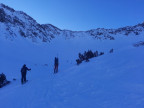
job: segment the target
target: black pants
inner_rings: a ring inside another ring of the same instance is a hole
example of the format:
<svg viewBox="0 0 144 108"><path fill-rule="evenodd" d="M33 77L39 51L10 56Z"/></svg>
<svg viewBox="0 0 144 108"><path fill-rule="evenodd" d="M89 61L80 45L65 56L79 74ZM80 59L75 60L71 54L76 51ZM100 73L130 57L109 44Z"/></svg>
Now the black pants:
<svg viewBox="0 0 144 108"><path fill-rule="evenodd" d="M54 71L54 73L57 73L58 71L58 64L55 64Z"/></svg>
<svg viewBox="0 0 144 108"><path fill-rule="evenodd" d="M22 77L21 79L21 83L27 82L26 81L26 72L22 72L24 73L21 73Z"/></svg>

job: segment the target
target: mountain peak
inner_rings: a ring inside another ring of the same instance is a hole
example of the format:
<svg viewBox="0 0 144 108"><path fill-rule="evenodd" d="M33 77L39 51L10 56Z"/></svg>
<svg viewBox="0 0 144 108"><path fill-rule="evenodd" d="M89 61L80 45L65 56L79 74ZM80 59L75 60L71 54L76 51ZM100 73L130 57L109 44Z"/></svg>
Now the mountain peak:
<svg viewBox="0 0 144 108"><path fill-rule="evenodd" d="M0 8L3 8L8 10L12 12L16 11L12 8L2 3L0 3Z"/></svg>

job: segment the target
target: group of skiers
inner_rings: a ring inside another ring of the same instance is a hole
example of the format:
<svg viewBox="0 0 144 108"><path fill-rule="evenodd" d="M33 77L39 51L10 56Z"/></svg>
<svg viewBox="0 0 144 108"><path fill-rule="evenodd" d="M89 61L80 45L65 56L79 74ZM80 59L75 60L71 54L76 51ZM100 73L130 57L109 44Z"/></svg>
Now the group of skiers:
<svg viewBox="0 0 144 108"><path fill-rule="evenodd" d="M23 84L27 82L29 80L26 80L26 75L28 70L29 71L32 69L27 68L26 65L25 63L21 69L21 83ZM58 57L55 57L54 62L54 73L57 73L58 71L59 60Z"/></svg>
<svg viewBox="0 0 144 108"><path fill-rule="evenodd" d="M27 64L24 64L21 69L21 83L23 84L27 82L28 80L26 78L27 71L28 71L32 70L25 65ZM3 74L0 74L0 87L1 87L7 83L9 83L9 81L7 81L5 74L1 73ZM59 61L58 57L55 57L54 62L54 74L58 72ZM14 80L14 79L13 78L13 80Z"/></svg>
<svg viewBox="0 0 144 108"><path fill-rule="evenodd" d="M90 50L87 52L85 51L84 55L80 53L79 54L79 59L75 60L77 61L77 64L79 64L84 60L88 61L88 59L93 57L97 57L98 55L98 51L94 52L94 53ZM25 63L21 69L21 83L23 84L27 82L29 80L26 80L26 76L27 72L28 71L32 70L28 68L27 67ZM55 57L54 62L54 74L58 72L59 61L58 57ZM3 83L6 79L6 77L3 73L1 74L0 75L0 85L3 84ZM99 55L103 55L105 53L101 52ZM113 49L112 50L111 48L110 53L113 53Z"/></svg>

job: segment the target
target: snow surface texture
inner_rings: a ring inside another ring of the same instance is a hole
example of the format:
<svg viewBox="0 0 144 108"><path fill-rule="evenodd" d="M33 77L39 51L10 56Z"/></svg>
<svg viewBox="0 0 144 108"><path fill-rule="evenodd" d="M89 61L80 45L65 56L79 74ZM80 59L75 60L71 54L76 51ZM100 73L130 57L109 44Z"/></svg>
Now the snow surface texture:
<svg viewBox="0 0 144 108"><path fill-rule="evenodd" d="M31 41L31 37L24 37L17 32L21 26L12 26L10 23L10 28L12 32L16 34L14 38L10 41L11 34L5 28L9 23L4 22L0 22L0 71L6 74L7 78L12 83L0 89L0 107L3 108L144 108L144 63L143 59L144 51L144 46L134 47L134 44L144 40L143 23L133 27L125 27L125 29L121 29L113 30L114 33L110 35L115 39L104 38L107 33L104 29L98 29L85 32L77 32L62 30L55 28L54 30L52 24L51 26L53 30L52 32L45 31L54 35L52 39L49 35L45 36L50 40L46 42L41 42L41 38L36 37L37 43ZM75 61L78 57L79 52L83 53L83 52L88 50L89 48L93 51L103 51L105 54L102 56L91 59L88 63L84 62L78 66L77 66ZM21 76L20 69L24 63L27 64L27 67L33 69L27 73L28 84L21 85ZM60 61L59 70L58 74L53 74L54 56L58 56ZM100 35L103 39L93 38L91 34L97 34L97 30L99 31ZM2 5L0 6L3 10L11 16L9 10ZM13 15L17 15L21 19L23 19L23 16L14 11ZM114 53L110 54L109 51L112 47L114 49ZM27 26L27 19L24 19L23 21ZM128 31L132 31L127 35L124 33L130 32ZM50 26L42 25L46 28ZM16 77L16 81L11 80ZM135 30L138 31L138 34L134 32ZM60 34L56 31L58 30L61 32Z"/></svg>

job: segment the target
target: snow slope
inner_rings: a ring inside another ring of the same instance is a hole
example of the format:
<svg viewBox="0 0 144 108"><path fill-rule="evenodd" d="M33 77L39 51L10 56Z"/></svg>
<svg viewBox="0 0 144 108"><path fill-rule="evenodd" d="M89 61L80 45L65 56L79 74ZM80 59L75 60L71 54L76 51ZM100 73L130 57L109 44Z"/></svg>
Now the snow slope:
<svg viewBox="0 0 144 108"><path fill-rule="evenodd" d="M117 40L113 41L109 40L101 41L95 40L91 38L85 37L79 37L67 40L61 37L54 39L51 43L47 44L34 44L29 41L25 40L17 41L13 42L4 40L0 40L0 44L1 48L0 53L0 60L1 72L5 73L8 79L13 82L9 85L0 89L0 104L2 108L61 108L125 108L144 108L144 82L143 75L144 77L143 69L144 62L143 60L144 50L143 46L137 48L132 46L134 43L144 39L142 36L138 37L126 37L120 36ZM100 51L104 51L106 53L104 55L93 59L91 59L89 63L83 62L81 65L77 66L75 60L77 58L78 52L83 52L88 49L96 50ZM27 79L29 80L27 84L21 86L20 79L21 79L20 70L24 63L26 63L28 67L32 68L32 71L28 72ZM58 56L60 60L60 66L59 73L55 75L53 73L53 61L55 56ZM114 53L112 54L108 53L110 48L114 48ZM13 77L17 79L16 81L12 81Z"/></svg>

